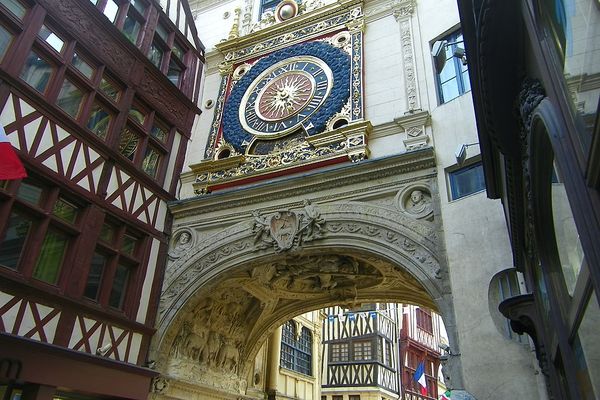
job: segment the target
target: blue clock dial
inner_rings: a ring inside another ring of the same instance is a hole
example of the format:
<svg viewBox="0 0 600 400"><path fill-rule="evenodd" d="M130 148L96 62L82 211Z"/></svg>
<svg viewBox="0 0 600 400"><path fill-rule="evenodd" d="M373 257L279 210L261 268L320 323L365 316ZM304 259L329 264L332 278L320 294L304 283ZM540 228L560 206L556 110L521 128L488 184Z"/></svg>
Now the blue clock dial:
<svg viewBox="0 0 600 400"><path fill-rule="evenodd" d="M261 59L235 84L225 104L223 112L223 135L225 140L241 153L245 153L248 147L255 139L266 140L275 140L301 130L309 136L322 132L328 119L342 108L348 100L350 89L350 57L344 51L325 42L309 42L292 46L278 51Z"/></svg>
<svg viewBox="0 0 600 400"><path fill-rule="evenodd" d="M280 61L261 73L250 85L241 101L239 112L239 119L244 129L258 137L268 139L281 137L299 128L323 103L331 90L333 83L332 71L322 60L311 56L306 56Z"/></svg>

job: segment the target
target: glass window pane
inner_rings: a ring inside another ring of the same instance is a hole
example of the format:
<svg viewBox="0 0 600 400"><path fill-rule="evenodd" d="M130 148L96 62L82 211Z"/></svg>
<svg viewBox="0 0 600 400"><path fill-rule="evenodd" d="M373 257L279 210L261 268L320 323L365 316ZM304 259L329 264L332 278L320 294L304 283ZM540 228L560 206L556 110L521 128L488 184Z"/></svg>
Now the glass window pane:
<svg viewBox="0 0 600 400"><path fill-rule="evenodd" d="M171 60L169 64L169 68L167 74L167 78L174 84L179 87L180 78L183 70L179 64L173 60Z"/></svg>
<svg viewBox="0 0 600 400"><path fill-rule="evenodd" d="M577 376L581 384L585 383L585 378L584 374L587 373L591 382L591 388L587 387L586 392L587 398L594 399L600 398L600 336L598 333L598 327L600 327L600 309L595 292L592 292L579 327L577 335L580 343L580 351L576 352L576 356L579 365L587 367L587 372L580 367Z"/></svg>
<svg viewBox="0 0 600 400"><path fill-rule="evenodd" d="M116 269L114 278L109 299L109 306L119 309L123 307L127 286L129 275L129 268L123 265L119 264Z"/></svg>
<svg viewBox="0 0 600 400"><path fill-rule="evenodd" d="M129 116L135 121L141 125L144 125L147 115L147 111L137 104L133 104L130 109L129 112Z"/></svg>
<svg viewBox="0 0 600 400"><path fill-rule="evenodd" d="M94 103L89 116L87 123L87 128L89 129L102 139L106 139L107 134L112 120L112 116L102 105L98 103Z"/></svg>
<svg viewBox="0 0 600 400"><path fill-rule="evenodd" d="M27 179L22 181L19 187L17 194L17 198L28 202L32 204L39 205L42 198L43 188L34 182Z"/></svg>
<svg viewBox="0 0 600 400"><path fill-rule="evenodd" d="M101 239L106 242L111 243L114 241L116 231L116 227L108 223L104 223L101 230L100 235L100 239Z"/></svg>
<svg viewBox="0 0 600 400"><path fill-rule="evenodd" d="M103 93L115 101L118 101L120 95L120 91L115 85L105 78L104 77L101 81L99 88Z"/></svg>
<svg viewBox="0 0 600 400"><path fill-rule="evenodd" d="M600 91L594 82L600 72L600 5L597 0L589 0L567 1L542 1L542 13L547 14L548 23L552 32L548 36L556 41L556 48L562 61L563 71L566 87L570 91L571 109L577 119L580 136L580 143L586 152L591 144L595 122L597 116Z"/></svg>
<svg viewBox="0 0 600 400"><path fill-rule="evenodd" d="M146 10L147 6L145 2L140 0L130 0L130 5L131 3L140 14L144 14L145 10Z"/></svg>
<svg viewBox="0 0 600 400"><path fill-rule="evenodd" d="M164 143L166 140L168 136L168 128L166 128L163 124L158 122L156 120L151 129L151 135L157 139Z"/></svg>
<svg viewBox="0 0 600 400"><path fill-rule="evenodd" d="M67 236L55 231L48 231L43 241L42 246L34 272L33 277L39 280L52 284L56 284L57 283L61 266L68 242Z"/></svg>
<svg viewBox="0 0 600 400"><path fill-rule="evenodd" d="M83 91L69 80L65 80L59 93L56 104L75 119L78 115L83 98Z"/></svg>
<svg viewBox="0 0 600 400"><path fill-rule="evenodd" d="M162 64L162 60L164 55L164 52L158 43L153 42L150 49L148 56L149 60L151 61L153 65L160 69Z"/></svg>
<svg viewBox="0 0 600 400"><path fill-rule="evenodd" d="M132 161L135 159L135 155L140 139L138 135L131 128L127 127L122 131L119 143L119 150L121 154L127 158Z"/></svg>
<svg viewBox="0 0 600 400"><path fill-rule="evenodd" d="M65 42L57 35L45 25L42 26L38 34L40 38L41 38L48 44L58 52L62 52Z"/></svg>
<svg viewBox="0 0 600 400"><path fill-rule="evenodd" d="M20 74L20 78L37 90L42 93L46 90L49 81L54 70L54 67L36 53L32 51L26 59L24 67Z"/></svg>
<svg viewBox="0 0 600 400"><path fill-rule="evenodd" d="M129 235L125 235L123 241L123 243L121 247L121 251L129 255L134 255L135 250L138 239L134 237Z"/></svg>
<svg viewBox="0 0 600 400"><path fill-rule="evenodd" d="M552 211L555 235L556 242L565 283L569 294L573 295L577 279L582 266L585 261L582 247L579 238L578 232L563 183L552 184Z"/></svg>
<svg viewBox="0 0 600 400"><path fill-rule="evenodd" d="M454 78L449 81L441 85L442 93L442 100L444 103L449 101L459 96L460 94L458 86L458 83L456 78Z"/></svg>
<svg viewBox="0 0 600 400"><path fill-rule="evenodd" d="M98 253L94 253L91 263L84 292L84 296L93 300L98 300L102 278L105 267L107 261L106 257Z"/></svg>
<svg viewBox="0 0 600 400"><path fill-rule="evenodd" d="M181 46L180 46L176 43L173 45L172 52L178 59L182 60L183 58L184 52Z"/></svg>
<svg viewBox="0 0 600 400"><path fill-rule="evenodd" d="M13 34L3 27L5 26L0 25L0 60L2 60L8 49L9 48L13 38Z"/></svg>
<svg viewBox="0 0 600 400"><path fill-rule="evenodd" d="M152 177L156 177L160 162L160 153L155 149L149 146L146 150L146 154L142 163L142 170Z"/></svg>
<svg viewBox="0 0 600 400"><path fill-rule="evenodd" d="M4 239L0 246L0 265L10 268L15 269L17 268L26 240L26 238L33 222L28 218L22 215L15 213L11 213L8 222Z"/></svg>
<svg viewBox="0 0 600 400"><path fill-rule="evenodd" d="M485 182L483 174L483 168L481 162L473 165L454 171L449 174L451 190L451 196L453 200L481 191L485 189Z"/></svg>
<svg viewBox="0 0 600 400"><path fill-rule="evenodd" d="M118 13L119 7L115 0L108 0L103 12L106 17L113 23L117 20L116 19Z"/></svg>
<svg viewBox="0 0 600 400"><path fill-rule="evenodd" d="M3 5L19 19L22 20L25 15L27 11L27 8L22 5L19 1L15 0L0 0L0 3Z"/></svg>
<svg viewBox="0 0 600 400"><path fill-rule="evenodd" d="M167 29L161 24L158 24L155 31L158 36L163 39L164 42L167 42L168 37L169 33Z"/></svg>
<svg viewBox="0 0 600 400"><path fill-rule="evenodd" d="M75 223L79 211L78 207L70 203L63 199L58 199L55 205L53 210L53 214L57 217L67 222L71 223Z"/></svg>
<svg viewBox="0 0 600 400"><path fill-rule="evenodd" d="M439 75L439 82L443 83L448 81L452 79L456 76L456 70L454 64L450 58L446 63L444 67ZM449 48L448 46L447 49Z"/></svg>
<svg viewBox="0 0 600 400"><path fill-rule="evenodd" d="M94 67L93 67L82 58L76 52L73 57L72 64L75 68L76 68L85 76L89 79L91 79L92 78L95 71Z"/></svg>
<svg viewBox="0 0 600 400"><path fill-rule="evenodd" d="M136 44L141 27L141 24L137 21L135 17L127 14L122 30L123 34L134 44Z"/></svg>

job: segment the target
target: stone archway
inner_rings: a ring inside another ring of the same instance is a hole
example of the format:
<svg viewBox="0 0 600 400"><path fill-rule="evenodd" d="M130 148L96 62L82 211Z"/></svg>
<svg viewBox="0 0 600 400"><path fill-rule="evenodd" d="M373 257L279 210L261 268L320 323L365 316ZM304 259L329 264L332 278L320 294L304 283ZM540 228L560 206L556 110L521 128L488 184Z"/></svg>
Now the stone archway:
<svg viewBox="0 0 600 400"><path fill-rule="evenodd" d="M262 214L258 212L204 240L201 247L192 248L169 265L158 314L157 332L153 349L158 368L165 376L206 386L221 382L217 389L244 395L253 357L272 330L293 316L330 305L350 305L365 302L404 302L419 304L439 311L444 318L451 343L456 343L451 295L439 225L431 219L357 202L316 206L306 199L301 207Z"/></svg>

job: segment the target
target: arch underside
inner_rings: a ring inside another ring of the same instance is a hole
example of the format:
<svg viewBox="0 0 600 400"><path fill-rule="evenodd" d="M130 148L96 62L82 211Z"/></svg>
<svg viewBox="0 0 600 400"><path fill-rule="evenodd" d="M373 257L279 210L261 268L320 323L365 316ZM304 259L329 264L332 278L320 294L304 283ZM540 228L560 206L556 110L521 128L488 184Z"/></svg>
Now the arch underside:
<svg viewBox="0 0 600 400"><path fill-rule="evenodd" d="M220 232L203 242L202 247L188 252L169 266L160 305L154 355L163 374L175 379L209 385L219 382L219 389L244 394L256 354L271 332L287 320L302 313L334 305L352 306L372 302L397 302L418 304L445 313L448 309L446 300L450 291L440 243L439 225L436 221L412 218L404 214L361 203L347 203L342 205L323 205L318 208L310 204L299 210L286 210L266 217L255 215ZM292 224L295 234L282 242L275 239L276 223L285 218ZM271 222L271 230L261 231L261 227Z"/></svg>

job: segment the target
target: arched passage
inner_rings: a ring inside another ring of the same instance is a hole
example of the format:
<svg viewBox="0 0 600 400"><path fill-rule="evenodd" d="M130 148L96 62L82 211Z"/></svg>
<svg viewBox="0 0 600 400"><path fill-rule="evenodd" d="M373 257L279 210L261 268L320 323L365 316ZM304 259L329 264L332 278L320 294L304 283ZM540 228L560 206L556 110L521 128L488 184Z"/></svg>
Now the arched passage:
<svg viewBox="0 0 600 400"><path fill-rule="evenodd" d="M253 215L204 240L201 246L189 251L169 266L158 313L158 329L154 344L154 354L160 370L173 378L209 384L218 376L228 378L222 389L243 394L253 358L263 342L274 329L294 315L332 305L352 305L365 302L399 302L420 304L439 311L445 320L451 344L455 337L451 296L438 224L424 219L413 218L403 213L358 202L316 206L305 200L302 208Z"/></svg>

